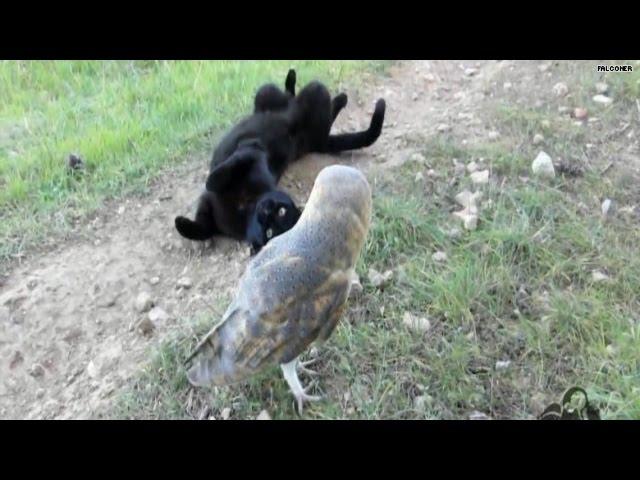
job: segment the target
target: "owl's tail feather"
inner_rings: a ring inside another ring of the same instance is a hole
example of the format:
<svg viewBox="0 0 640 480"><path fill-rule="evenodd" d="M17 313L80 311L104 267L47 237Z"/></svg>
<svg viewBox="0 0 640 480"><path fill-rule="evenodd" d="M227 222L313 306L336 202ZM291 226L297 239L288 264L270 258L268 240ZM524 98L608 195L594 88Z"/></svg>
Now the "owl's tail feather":
<svg viewBox="0 0 640 480"><path fill-rule="evenodd" d="M225 314L222 319L198 344L193 351L185 361L185 365L191 363L191 367L187 370L187 377L190 383L195 386L207 386L213 384L221 385L225 383L224 374L224 369L222 363L222 341L220 334L219 329L235 311L230 307Z"/></svg>
<svg viewBox="0 0 640 480"><path fill-rule="evenodd" d="M194 386L201 387L219 383L220 369L219 367L220 359L219 337L212 330L197 346L185 362L185 364L192 363L187 372L187 380Z"/></svg>

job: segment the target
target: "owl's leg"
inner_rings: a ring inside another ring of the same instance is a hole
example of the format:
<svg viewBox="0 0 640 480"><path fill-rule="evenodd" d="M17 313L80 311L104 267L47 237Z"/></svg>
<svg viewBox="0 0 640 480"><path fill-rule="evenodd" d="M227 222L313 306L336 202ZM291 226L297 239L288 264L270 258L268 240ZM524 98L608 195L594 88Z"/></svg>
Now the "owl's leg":
<svg viewBox="0 0 640 480"><path fill-rule="evenodd" d="M354 269L350 273L349 298L355 295L359 295L363 291L363 287L360 281L359 277Z"/></svg>
<svg viewBox="0 0 640 480"><path fill-rule="evenodd" d="M297 369L298 360L297 358L285 364L281 364L281 368L284 376L293 394L297 401L298 412L301 416L303 409L303 403L306 401L319 401L323 397L307 395L306 391L307 389L303 388L298 377L296 367Z"/></svg>

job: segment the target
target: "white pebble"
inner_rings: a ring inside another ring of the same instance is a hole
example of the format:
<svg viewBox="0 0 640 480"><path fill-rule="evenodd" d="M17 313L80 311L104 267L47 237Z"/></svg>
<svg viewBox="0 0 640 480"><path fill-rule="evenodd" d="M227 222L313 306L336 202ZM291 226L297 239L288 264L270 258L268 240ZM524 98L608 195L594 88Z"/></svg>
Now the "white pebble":
<svg viewBox="0 0 640 480"><path fill-rule="evenodd" d="M545 152L541 151L534 160L531 167L534 174L539 176L548 177L555 177L555 170L551 158Z"/></svg>

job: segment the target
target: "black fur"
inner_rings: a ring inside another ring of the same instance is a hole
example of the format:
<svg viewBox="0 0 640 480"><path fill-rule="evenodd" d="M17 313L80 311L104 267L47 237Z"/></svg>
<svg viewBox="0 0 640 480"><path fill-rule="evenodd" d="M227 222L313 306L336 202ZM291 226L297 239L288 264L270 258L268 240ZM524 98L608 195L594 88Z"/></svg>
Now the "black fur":
<svg viewBox="0 0 640 480"><path fill-rule="evenodd" d="M378 100L369 129L362 132L334 135L330 135L330 129L338 113L347 105L347 97L343 92L332 100L326 87L319 82L312 82L295 95L295 71L289 70L285 84L285 92L272 84L263 85L258 91L254 100L254 113L241 121L225 135L214 151L205 191L200 198L194 222L182 216L175 219L175 226L182 236L195 240L204 240L218 233L250 243L254 254L272 238L290 229L298 220L300 211L289 196L276 188L283 173L292 162L311 152L332 153L366 147L375 142L380 135L384 119L385 103L383 99Z"/></svg>

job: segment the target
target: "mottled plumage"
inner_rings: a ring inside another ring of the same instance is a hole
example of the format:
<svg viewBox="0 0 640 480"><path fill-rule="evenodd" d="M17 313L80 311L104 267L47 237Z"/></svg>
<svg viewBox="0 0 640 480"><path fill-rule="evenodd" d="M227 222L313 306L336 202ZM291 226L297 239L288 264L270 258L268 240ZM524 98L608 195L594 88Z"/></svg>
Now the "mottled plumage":
<svg viewBox="0 0 640 480"><path fill-rule="evenodd" d="M241 381L269 365L280 364L301 410L303 400L318 399L307 395L300 385L295 371L298 356L303 353L312 342L326 340L335 328L348 298L351 285L356 282L355 265L367 235L371 214L371 191L364 175L354 168L343 166L331 166L322 170L316 179L312 192L300 219L292 229L270 241L250 263L240 281L235 298L220 321L197 347L190 359L196 357L188 373L188 379L195 386L226 385Z"/></svg>

